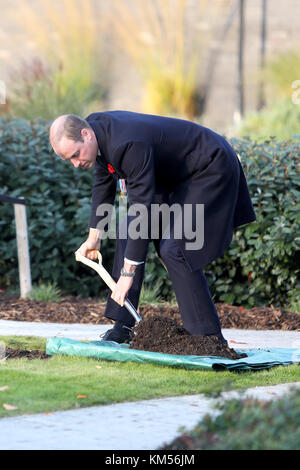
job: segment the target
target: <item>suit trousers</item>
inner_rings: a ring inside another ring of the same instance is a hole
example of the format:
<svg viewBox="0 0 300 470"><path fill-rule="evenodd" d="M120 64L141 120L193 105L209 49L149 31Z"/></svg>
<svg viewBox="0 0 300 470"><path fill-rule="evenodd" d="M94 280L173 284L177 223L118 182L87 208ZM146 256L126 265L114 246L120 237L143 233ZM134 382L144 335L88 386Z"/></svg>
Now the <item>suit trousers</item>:
<svg viewBox="0 0 300 470"><path fill-rule="evenodd" d="M174 239L162 238L164 239L153 240L158 256L160 256L166 267L174 289L182 319L184 328L192 335L207 335L214 334L222 336L219 318L208 287L202 268L192 272L186 262L183 256L180 248ZM134 326L135 320L125 307L122 307L111 298L111 293L109 293L106 306L105 315L109 319L122 321L130 326ZM140 295L144 276L145 264L137 266L132 286L127 297L137 309ZM124 263L124 256L127 239L120 239L117 232L116 250L114 259L112 277L117 282L120 276L120 271ZM123 222L128 224L128 219L124 219Z"/></svg>

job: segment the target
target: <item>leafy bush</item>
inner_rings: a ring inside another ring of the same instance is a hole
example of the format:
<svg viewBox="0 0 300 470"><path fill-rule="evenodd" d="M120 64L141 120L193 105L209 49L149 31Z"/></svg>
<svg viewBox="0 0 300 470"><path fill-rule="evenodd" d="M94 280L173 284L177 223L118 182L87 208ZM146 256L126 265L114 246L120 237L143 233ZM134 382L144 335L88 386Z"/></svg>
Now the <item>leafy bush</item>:
<svg viewBox="0 0 300 470"><path fill-rule="evenodd" d="M98 276L86 267L75 261L74 253L87 236L90 210L90 200L93 175L88 171L76 171L72 165L67 165L55 156L50 146L48 138L48 123L39 119L34 122L18 119L2 119L0 121L0 193L18 197L23 196L27 201L26 209L29 234L32 279L33 283L56 283L61 290L74 294L97 295L102 284ZM15 226L13 208L11 204L0 204L0 225L1 229L0 250L0 277L2 285L16 284L18 277L17 252L15 234ZM103 240L104 264L110 266L114 251L112 240Z"/></svg>
<svg viewBox="0 0 300 470"><path fill-rule="evenodd" d="M247 140L240 141L236 139L231 142L240 156L257 216L257 221L237 229L231 245L224 255L204 269L215 301L222 301L247 307L266 304L283 305L289 302L296 306L299 298L299 227L300 223L299 208L299 173L297 169L299 162L299 146L291 142L276 143L273 139L260 144ZM93 270L75 261L74 253L87 236L93 175L90 171L76 169L55 157L48 141L48 122L41 120L32 121L1 118L0 123L0 193L27 199L27 215L29 234L32 277L33 283L55 283L65 293L85 295L97 295L107 289ZM17 285L18 273L13 207L9 204L0 204L0 226L1 230L0 249L0 281L3 286ZM170 280L151 243L147 256L145 287L153 290L153 285L163 300L174 298L174 292ZM111 269L115 245L115 240L107 239L102 242L103 263L107 270Z"/></svg>
<svg viewBox="0 0 300 470"><path fill-rule="evenodd" d="M299 426L300 414L300 391L296 390L290 396L277 400L266 402L251 399L229 400L217 406L218 412L217 416L206 415L200 423L191 431L185 431L184 435L165 447L164 450L170 449L227 450L300 450L300 430Z"/></svg>
<svg viewBox="0 0 300 470"><path fill-rule="evenodd" d="M34 286L31 291L28 297L29 298L33 300L44 302L60 302L61 300L61 290L56 286L58 285L49 283L47 284L41 284L38 286Z"/></svg>
<svg viewBox="0 0 300 470"><path fill-rule="evenodd" d="M160 292L160 290L158 286L150 287L145 287L145 283L142 287L139 301L139 305L141 305L158 304L162 302Z"/></svg>
<svg viewBox="0 0 300 470"><path fill-rule="evenodd" d="M285 305L299 296L300 239L299 234L300 223L299 202L300 191L299 160L300 151L298 145L291 142L285 142L277 143L273 140L258 144L249 140L242 140L232 139L232 144L241 159L257 218L255 222L237 228L232 242L229 249L225 252L224 256L213 262L208 268L207 276L216 300L244 306L256 306L274 303L274 305Z"/></svg>
<svg viewBox="0 0 300 470"><path fill-rule="evenodd" d="M278 140L285 140L290 139L295 135L299 135L300 123L299 86L296 80L300 75L300 55L298 50L289 50L282 53L274 55L265 66L261 75L261 79L264 83L266 89L267 105L264 109L258 112L253 112L247 113L238 130L238 135L241 137L248 136L253 139L262 141L273 135ZM292 85L294 81L297 89L293 89Z"/></svg>
<svg viewBox="0 0 300 470"><path fill-rule="evenodd" d="M272 100L279 98L287 98L291 99L292 87L292 81L300 77L300 56L299 49L294 49L284 50L283 52L274 54L268 61L264 67L261 75L267 89L269 95Z"/></svg>
<svg viewBox="0 0 300 470"><path fill-rule="evenodd" d="M299 136L300 132L300 105L292 103L291 98L285 98L280 100L275 101L266 108L259 112L254 112L248 113L246 117L242 122L237 132L239 136L244 137L246 136L261 142L271 137L275 137L279 141L291 139L295 136Z"/></svg>
<svg viewBox="0 0 300 470"><path fill-rule="evenodd" d="M6 105L0 108L1 115L20 117L27 119L31 119L37 116L47 119L53 119L67 112L79 115L89 114L88 110L92 103L99 102L103 96L104 92L104 87L96 83L92 77L88 80L83 81L83 77L74 74L72 77L65 75L65 65L56 66L50 65L38 58L27 63L26 62L16 71L12 80Z"/></svg>
<svg viewBox="0 0 300 470"><path fill-rule="evenodd" d="M12 116L30 119L37 117L48 119L53 119L62 114L70 113L82 115L86 115L90 113L94 106L99 106L107 90L108 80L107 69L103 63L104 57L102 48L105 22L101 21L95 11L95 4L90 0L66 0L57 4L49 0L43 0L38 7L26 2L21 3L18 7L18 13L14 17L15 26L24 39L34 44L36 51L36 57L31 60L25 61L18 67L11 68L11 64L7 64L7 68L10 73L10 83L6 106L2 106L0 110Z"/></svg>

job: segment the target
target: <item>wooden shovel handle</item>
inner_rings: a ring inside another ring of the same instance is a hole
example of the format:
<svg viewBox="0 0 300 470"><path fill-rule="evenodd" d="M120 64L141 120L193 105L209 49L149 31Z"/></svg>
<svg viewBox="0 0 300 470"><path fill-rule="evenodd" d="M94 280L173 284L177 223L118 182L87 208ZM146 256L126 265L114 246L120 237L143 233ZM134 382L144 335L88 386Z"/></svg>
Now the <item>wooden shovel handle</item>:
<svg viewBox="0 0 300 470"><path fill-rule="evenodd" d="M113 291L116 285L116 283L110 275L103 266L102 263L102 257L101 253L97 250L94 250L97 252L98 262L98 263L89 259L80 254L79 251L76 251L75 254L76 261L79 261L95 270L112 291Z"/></svg>
<svg viewBox="0 0 300 470"><path fill-rule="evenodd" d="M94 250L97 251L98 263L87 258L82 255L77 250L75 253L75 257L76 261L79 261L95 270L112 291L115 289L116 283L114 280L102 265L102 255L98 250ZM139 314L129 300L125 298L125 306L138 323L142 320Z"/></svg>

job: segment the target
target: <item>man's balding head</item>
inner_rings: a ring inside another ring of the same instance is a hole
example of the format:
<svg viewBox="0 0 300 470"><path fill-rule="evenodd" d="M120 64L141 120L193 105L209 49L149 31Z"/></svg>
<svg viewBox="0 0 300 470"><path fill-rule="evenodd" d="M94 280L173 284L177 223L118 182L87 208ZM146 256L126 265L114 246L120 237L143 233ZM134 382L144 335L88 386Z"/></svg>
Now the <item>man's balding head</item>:
<svg viewBox="0 0 300 470"><path fill-rule="evenodd" d="M52 146L56 149L59 145L63 137L65 137L75 142L83 142L82 131L84 129L91 129L91 127L87 121L83 119L78 116L72 114L68 114L57 117L52 124L50 130L50 142Z"/></svg>
<svg viewBox="0 0 300 470"><path fill-rule="evenodd" d="M73 114L66 114L68 115L63 115L54 120L50 128L50 142L56 154L65 160L70 160L72 164L76 167L80 166L86 168L90 168L95 162L98 150L98 145L96 137L92 128L87 121Z"/></svg>

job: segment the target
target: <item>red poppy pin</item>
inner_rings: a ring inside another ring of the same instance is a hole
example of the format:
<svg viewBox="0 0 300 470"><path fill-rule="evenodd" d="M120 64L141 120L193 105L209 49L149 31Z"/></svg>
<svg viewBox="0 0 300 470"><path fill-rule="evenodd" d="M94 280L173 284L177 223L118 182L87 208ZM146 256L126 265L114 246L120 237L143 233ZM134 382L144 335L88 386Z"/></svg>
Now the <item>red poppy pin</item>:
<svg viewBox="0 0 300 470"><path fill-rule="evenodd" d="M108 169L110 173L114 173L115 171L115 170L111 164L108 164Z"/></svg>

